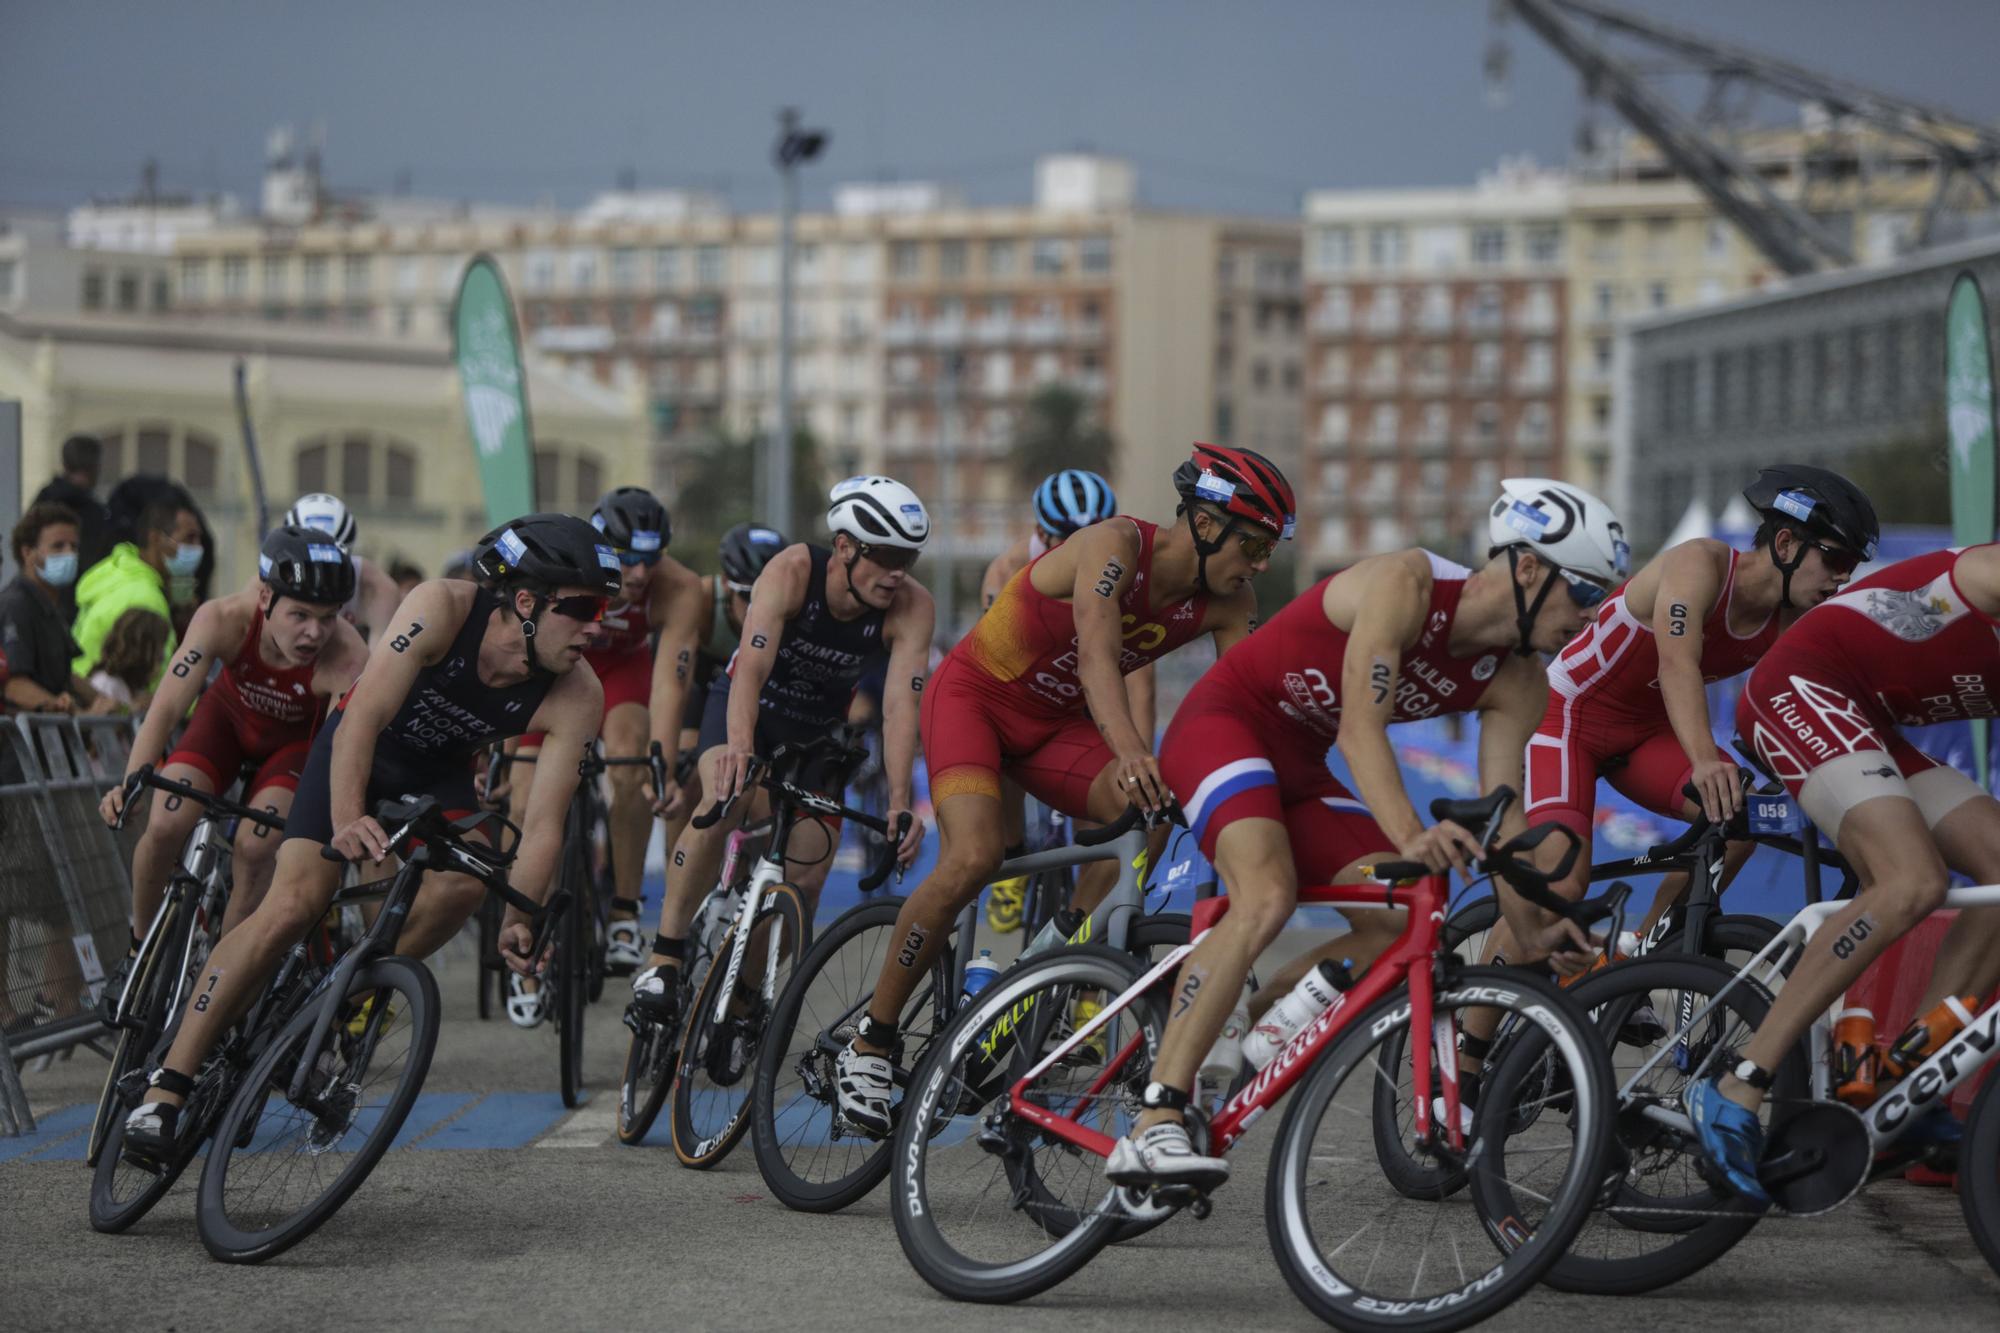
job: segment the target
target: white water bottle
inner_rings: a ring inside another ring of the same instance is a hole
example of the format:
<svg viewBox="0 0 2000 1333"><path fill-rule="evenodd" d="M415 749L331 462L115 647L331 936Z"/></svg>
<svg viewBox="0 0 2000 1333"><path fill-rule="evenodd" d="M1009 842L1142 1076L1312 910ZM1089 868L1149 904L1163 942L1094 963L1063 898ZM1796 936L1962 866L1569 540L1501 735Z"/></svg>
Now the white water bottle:
<svg viewBox="0 0 2000 1333"><path fill-rule="evenodd" d="M1239 1074L1243 1057L1243 1042L1249 1031L1247 1008L1249 991L1247 987L1226 1019L1222 1031L1200 1066L1199 1077L1202 1081L1225 1087Z"/></svg>
<svg viewBox="0 0 2000 1333"><path fill-rule="evenodd" d="M1336 965L1329 960L1320 963L1303 977L1292 990L1269 1009L1242 1041L1242 1055L1256 1068L1263 1068L1315 1019L1332 1007L1353 983L1347 959Z"/></svg>
<svg viewBox="0 0 2000 1333"><path fill-rule="evenodd" d="M963 994L969 999L979 994L997 978L1001 970L995 961L990 949L982 949L976 958L967 963L964 975Z"/></svg>

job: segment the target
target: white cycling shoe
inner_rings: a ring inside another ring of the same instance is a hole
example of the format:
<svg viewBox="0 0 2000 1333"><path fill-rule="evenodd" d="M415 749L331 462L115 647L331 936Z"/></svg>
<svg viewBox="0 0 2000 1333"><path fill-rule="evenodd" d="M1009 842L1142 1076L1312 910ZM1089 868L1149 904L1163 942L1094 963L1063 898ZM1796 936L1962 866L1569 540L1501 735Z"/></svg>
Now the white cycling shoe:
<svg viewBox="0 0 2000 1333"><path fill-rule="evenodd" d="M509 1019L515 1026L525 1029L533 1028L543 1022L547 1014L546 989L541 987L531 991L524 989L522 977L510 972L507 979L506 1013Z"/></svg>
<svg viewBox="0 0 2000 1333"><path fill-rule="evenodd" d="M887 1058L860 1052L851 1041L837 1056L835 1063L837 1110L843 1122L871 1138L886 1139L893 1131L893 1067Z"/></svg>
<svg viewBox="0 0 2000 1333"><path fill-rule="evenodd" d="M613 919L608 923L605 961L607 970L612 975L629 975L641 967L647 956L646 944L641 938L641 928L636 918Z"/></svg>
<svg viewBox="0 0 2000 1333"><path fill-rule="evenodd" d="M1184 1124L1170 1121L1158 1124L1132 1137L1120 1138L1106 1162L1105 1176L1114 1185L1134 1188L1185 1187L1206 1194L1226 1183L1231 1170L1227 1159L1197 1154Z"/></svg>

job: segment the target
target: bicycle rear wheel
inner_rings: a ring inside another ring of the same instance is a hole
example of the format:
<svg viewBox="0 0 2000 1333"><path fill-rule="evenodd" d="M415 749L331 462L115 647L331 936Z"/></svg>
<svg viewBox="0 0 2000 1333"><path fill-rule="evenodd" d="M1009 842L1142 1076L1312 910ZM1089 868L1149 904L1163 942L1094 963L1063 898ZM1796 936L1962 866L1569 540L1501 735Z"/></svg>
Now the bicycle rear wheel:
<svg viewBox="0 0 2000 1333"><path fill-rule="evenodd" d="M393 956L377 959L354 974L343 1010L322 1045L301 1097L294 1102L287 1089L312 1033L319 1005L311 1003L294 1015L250 1069L221 1120L200 1184L196 1221L203 1243L215 1258L229 1262L261 1262L283 1252L316 1230L359 1188L401 1128L427 1074L439 1027L439 1003L433 975L417 961Z"/></svg>
<svg viewBox="0 0 2000 1333"><path fill-rule="evenodd" d="M1406 1078L1412 1065L1408 1051L1433 1047L1432 1033L1412 1033L1410 992L1401 987L1350 1023L1292 1098L1273 1153L1267 1184L1267 1223L1278 1264L1292 1290L1313 1313L1342 1329L1388 1329L1443 1333L1487 1318L1527 1291L1558 1258L1587 1218L1611 1142L1609 1068L1586 1014L1550 983L1502 968L1455 969L1434 998L1440 1037L1462 1026L1468 1011L1497 1008L1520 1035L1492 1073L1459 1150L1437 1124L1414 1150L1441 1162L1441 1176L1466 1176L1472 1187L1413 1197L1384 1178L1372 1139L1376 1084ZM1509 1196L1519 1205L1511 1214L1489 1207L1482 1181L1510 1163L1534 1165L1536 1185ZM1543 1071L1551 1063L1561 1072L1562 1093L1548 1097Z"/></svg>
<svg viewBox="0 0 2000 1333"><path fill-rule="evenodd" d="M585 1018L589 982L587 952L591 943L587 901L571 896L563 910L563 918L557 929L558 944L549 973L555 992L550 999L558 1040L560 1098L567 1109L581 1105L584 1093L582 1068ZM565 880L574 886L579 880L571 851L564 854Z"/></svg>
<svg viewBox="0 0 2000 1333"><path fill-rule="evenodd" d="M137 1104L137 1098L118 1095L118 1112L110 1118L93 1172L88 1212L93 1229L106 1234L122 1233L143 1217L171 1188L199 1151L215 1120L226 1106L233 1084L232 1072L225 1059L211 1059L201 1073L181 1115L185 1129L180 1148L169 1161L145 1167L123 1160L125 1112Z"/></svg>
<svg viewBox="0 0 2000 1333"><path fill-rule="evenodd" d="M1968 1116L1959 1155L1959 1179L1961 1203L1972 1237L1991 1267L2000 1273L2000 1078L1989 1075Z"/></svg>
<svg viewBox="0 0 2000 1333"><path fill-rule="evenodd" d="M671 1139L677 1156L686 1167L704 1170L720 1162L750 1127L755 1078L751 1075L763 1043L770 1038L770 1018L808 945L810 935L803 898L794 886L780 882L767 889L752 922L752 935L731 995L723 992L734 942L734 930L724 937L686 1012L672 1100ZM718 1018L717 1009L726 1006L725 1016Z"/></svg>
<svg viewBox="0 0 2000 1333"><path fill-rule="evenodd" d="M824 1213L841 1210L872 1191L888 1173L890 1139L874 1140L844 1125L836 1113L834 1062L871 1002L882 965L895 942L893 930L903 899L891 897L866 901L841 916L816 939L780 997L759 1056L750 1135L761 1175L775 1197L793 1210ZM938 1027L939 995L948 967L941 961L914 991L898 1023L904 1046L921 1056ZM908 1066L897 1060L899 1079ZM940 956L951 956L949 943Z"/></svg>
<svg viewBox="0 0 2000 1333"><path fill-rule="evenodd" d="M1047 1135L1019 1115L1006 1095L1016 1081L1073 1032L1078 1000L1120 996L1144 974L1130 955L1087 945L1050 951L1006 972L966 1006L925 1055L911 1079L890 1158L897 1177L890 1204L904 1252L925 1282L954 1299L991 1303L1016 1301L1040 1293L1068 1278L1115 1237L1126 1216L1123 1192L1102 1179L1102 1158ZM1165 1023L1164 996L1148 993L1112 1015L1094 1037L1043 1072L1023 1091L1029 1101L1071 1117L1113 1140L1130 1131Z"/></svg>

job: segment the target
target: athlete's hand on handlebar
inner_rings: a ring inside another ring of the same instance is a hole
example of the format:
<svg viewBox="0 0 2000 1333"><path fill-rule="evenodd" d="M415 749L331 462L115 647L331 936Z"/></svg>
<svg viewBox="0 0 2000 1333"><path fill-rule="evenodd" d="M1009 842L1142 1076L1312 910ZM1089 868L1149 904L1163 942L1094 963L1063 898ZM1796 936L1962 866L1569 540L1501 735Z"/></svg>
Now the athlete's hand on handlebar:
<svg viewBox="0 0 2000 1333"><path fill-rule="evenodd" d="M924 840L926 827L907 806L892 806L887 813L887 822L892 831L898 827L899 819L909 819L908 827L903 833L897 848L896 859L899 870L907 870L913 862Z"/></svg>
<svg viewBox="0 0 2000 1333"><path fill-rule="evenodd" d="M100 801L99 812L105 824L110 827L117 827L126 803L126 784L122 782L118 786L111 788Z"/></svg>
<svg viewBox="0 0 2000 1333"><path fill-rule="evenodd" d="M1155 813L1171 802L1173 798L1159 771L1156 757L1150 750L1117 757L1115 769L1119 792L1129 801L1149 814Z"/></svg>
<svg viewBox="0 0 2000 1333"><path fill-rule="evenodd" d="M1695 763L1691 770L1689 784L1700 791L1700 810L1711 823L1725 823L1741 809L1743 772L1737 765L1725 759L1711 758Z"/></svg>
<svg viewBox="0 0 2000 1333"><path fill-rule="evenodd" d="M755 757L752 751L725 745L719 756L715 770L715 790L707 794L713 804L727 805L747 788Z"/></svg>
<svg viewBox="0 0 2000 1333"><path fill-rule="evenodd" d="M544 949L540 959L529 957L534 945L534 930L526 920L514 919L503 925L497 938L500 956L510 970L521 977L536 975L549 960L554 946L553 937Z"/></svg>
<svg viewBox="0 0 2000 1333"><path fill-rule="evenodd" d="M1440 820L1398 846L1399 858L1424 864L1434 872L1455 869L1469 878L1484 852L1476 835L1456 822Z"/></svg>
<svg viewBox="0 0 2000 1333"><path fill-rule="evenodd" d="M1576 922L1565 917L1555 917L1525 941L1526 957L1544 959L1560 977L1572 977L1587 971L1601 955L1603 946Z"/></svg>
<svg viewBox="0 0 2000 1333"><path fill-rule="evenodd" d="M341 827L335 834L330 844L332 848L347 860L358 861L365 858L377 864L387 855L389 840L381 826L373 817L365 815Z"/></svg>

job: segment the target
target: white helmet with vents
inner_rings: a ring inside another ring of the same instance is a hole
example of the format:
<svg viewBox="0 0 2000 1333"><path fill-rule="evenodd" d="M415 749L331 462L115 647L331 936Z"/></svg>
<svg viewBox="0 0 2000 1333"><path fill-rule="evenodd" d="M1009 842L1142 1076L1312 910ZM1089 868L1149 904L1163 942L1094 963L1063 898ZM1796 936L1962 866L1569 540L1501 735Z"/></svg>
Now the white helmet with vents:
<svg viewBox="0 0 2000 1333"><path fill-rule="evenodd" d="M329 535L332 541L344 550L351 548L357 535L356 523L348 507L336 496L326 493L309 493L300 497L286 514L284 525L317 529Z"/></svg>
<svg viewBox="0 0 2000 1333"><path fill-rule="evenodd" d="M862 545L922 550L930 533L928 514L918 495L906 485L886 476L866 475L847 479L832 487L827 522L833 534L845 533Z"/></svg>
<svg viewBox="0 0 2000 1333"><path fill-rule="evenodd" d="M1502 481L1502 494L1491 507L1488 523L1492 555L1511 547L1525 547L1547 562L1608 587L1629 576L1630 551L1621 522L1601 499L1567 482L1541 478L1512 478Z"/></svg>

